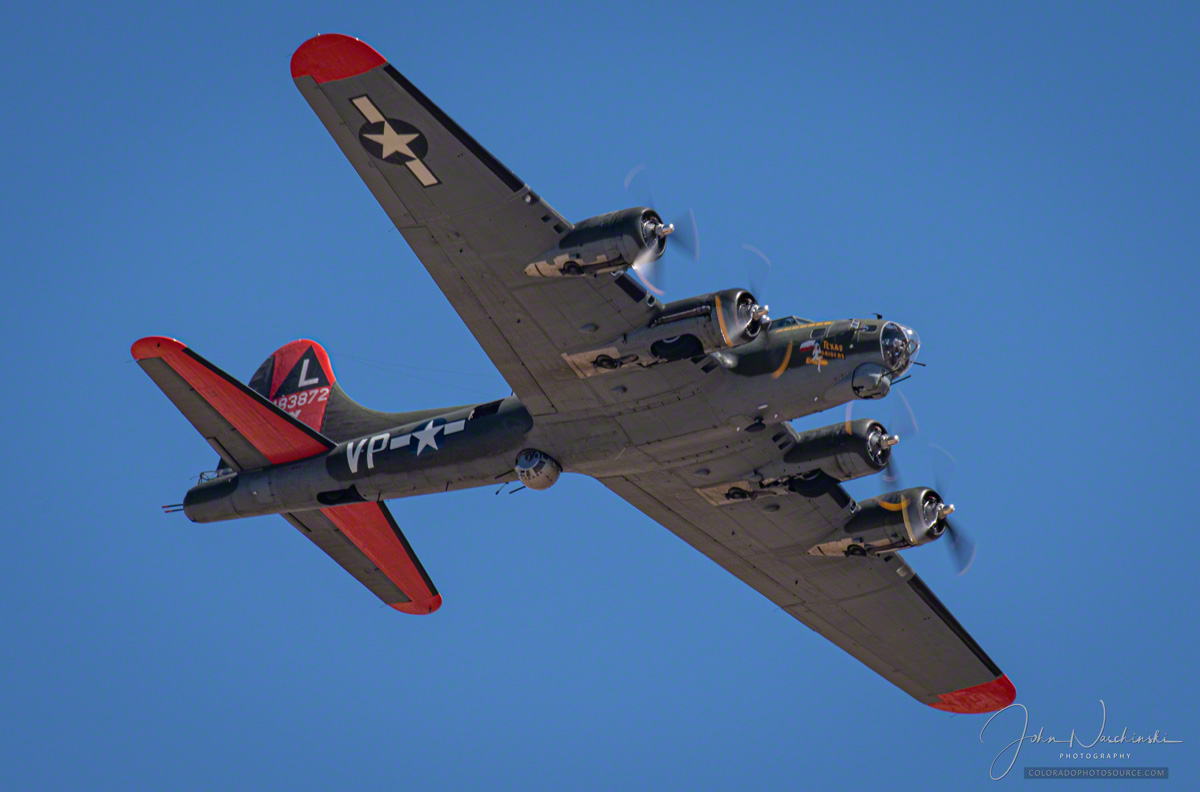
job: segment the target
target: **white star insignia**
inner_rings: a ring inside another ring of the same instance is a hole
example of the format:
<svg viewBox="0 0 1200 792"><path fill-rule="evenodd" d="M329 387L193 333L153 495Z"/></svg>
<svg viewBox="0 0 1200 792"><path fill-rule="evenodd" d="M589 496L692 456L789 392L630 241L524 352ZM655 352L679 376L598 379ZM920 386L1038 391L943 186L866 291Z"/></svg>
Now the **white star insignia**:
<svg viewBox="0 0 1200 792"><path fill-rule="evenodd" d="M443 426L434 426L432 419L424 429L412 432L412 436L418 439L418 447L416 453L418 456L426 446L431 446L435 451L440 449L436 442L436 434L442 430Z"/></svg>
<svg viewBox="0 0 1200 792"><path fill-rule="evenodd" d="M364 137L378 143L382 146L381 158L386 159L394 153L400 153L411 160L417 160L416 156L409 147L410 143L418 138L419 134L400 134L391 128L390 124L385 120L383 124L383 131L379 134L365 134Z"/></svg>

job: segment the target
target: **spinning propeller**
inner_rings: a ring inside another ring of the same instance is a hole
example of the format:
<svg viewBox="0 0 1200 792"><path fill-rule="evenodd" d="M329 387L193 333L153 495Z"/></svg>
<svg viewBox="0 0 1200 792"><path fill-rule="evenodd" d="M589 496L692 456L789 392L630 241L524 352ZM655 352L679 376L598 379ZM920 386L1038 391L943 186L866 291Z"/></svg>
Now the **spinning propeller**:
<svg viewBox="0 0 1200 792"><path fill-rule="evenodd" d="M747 267L748 282L752 293L759 299L765 298L766 284L771 271L772 263L762 250L748 243L742 243L741 248L752 257Z"/></svg>
<svg viewBox="0 0 1200 792"><path fill-rule="evenodd" d="M977 545L972 537L958 528L949 520L949 514L955 510L951 504L943 519L946 526L947 539L960 577L968 570L973 562L977 551ZM945 478L938 463L935 461L934 485L939 494L946 491L944 486ZM928 446L943 455L956 469L957 461L945 448L930 442Z"/></svg>
<svg viewBox="0 0 1200 792"><path fill-rule="evenodd" d="M673 222L657 224L653 229L646 229L661 239L671 236L671 245L687 255L694 261L699 261L698 230L694 213L690 208L675 217ZM665 277L665 265L662 258L655 257L656 248L648 247L640 254L631 267L649 290L660 298L664 293ZM640 182L640 192L644 198L642 204L657 211L653 195L646 183L646 178L636 179L647 167L643 163L634 167L624 178L624 189L632 191L635 180Z"/></svg>
<svg viewBox="0 0 1200 792"><path fill-rule="evenodd" d="M939 516L945 527L946 540L959 576L963 575L970 567L977 552L977 544L973 538L949 519L955 509L954 505L947 502L942 508ZM900 439L911 440L919 434L919 429L912 406L901 391L893 389L892 395L896 396L902 408L896 425L889 425L889 430ZM945 499L947 491L945 487L947 463L951 470L957 468L957 460L942 446L928 441L927 447L934 451L934 489ZM903 490L905 488L894 450L881 476L888 490ZM851 422L854 402L848 402L846 406L846 420Z"/></svg>

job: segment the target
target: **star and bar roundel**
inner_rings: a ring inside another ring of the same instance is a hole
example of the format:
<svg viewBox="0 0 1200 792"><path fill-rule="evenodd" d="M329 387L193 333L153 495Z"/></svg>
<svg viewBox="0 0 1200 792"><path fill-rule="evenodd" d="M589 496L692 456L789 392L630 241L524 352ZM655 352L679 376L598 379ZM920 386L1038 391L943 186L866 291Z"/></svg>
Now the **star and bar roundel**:
<svg viewBox="0 0 1200 792"><path fill-rule="evenodd" d="M373 156L386 162L405 166L417 179L424 188L439 184L440 180L433 174L424 161L428 151L428 140L418 129L405 121L384 117L368 96L360 96L351 101L367 121L359 130L359 140L364 149Z"/></svg>

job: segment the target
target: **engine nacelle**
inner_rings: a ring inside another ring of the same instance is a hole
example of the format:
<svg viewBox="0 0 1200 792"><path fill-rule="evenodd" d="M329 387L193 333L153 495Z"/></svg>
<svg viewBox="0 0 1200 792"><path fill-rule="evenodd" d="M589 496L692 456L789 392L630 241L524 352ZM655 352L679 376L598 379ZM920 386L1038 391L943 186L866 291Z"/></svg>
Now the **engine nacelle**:
<svg viewBox="0 0 1200 792"><path fill-rule="evenodd" d="M532 490L546 490L557 481L562 471L560 464L546 453L536 449L525 449L519 453L516 461L515 468L518 478L523 485Z"/></svg>
<svg viewBox="0 0 1200 792"><path fill-rule="evenodd" d="M744 289L731 289L720 292L670 303L646 326L595 348L563 357L582 376L589 376L629 365L647 366L684 359L752 342L769 322L766 306L760 307L752 294Z"/></svg>
<svg viewBox="0 0 1200 792"><path fill-rule="evenodd" d="M786 467L804 474L819 469L839 481L845 481L882 471L887 465L898 438L890 435L880 422L864 418L836 424L800 433L797 443L784 454L783 461Z"/></svg>
<svg viewBox="0 0 1200 792"><path fill-rule="evenodd" d="M582 221L565 234L556 246L543 253L525 267L525 273L530 276L547 277L589 275L626 270L638 261L655 261L663 255L670 229L653 209L640 207L608 213Z"/></svg>
<svg viewBox="0 0 1200 792"><path fill-rule="evenodd" d="M657 342L690 335L697 339L703 352L743 345L754 340L769 321L766 306L760 306L753 294L743 289L730 289L670 303L651 322L649 326L628 336L630 343L644 343L654 337L651 347ZM659 357L669 354L668 345L658 344L662 352L652 353Z"/></svg>
<svg viewBox="0 0 1200 792"><path fill-rule="evenodd" d="M862 555L919 546L938 539L947 528L946 518L951 509L933 489L918 487L886 494L859 502L857 513L845 526L840 535L809 550L813 555Z"/></svg>

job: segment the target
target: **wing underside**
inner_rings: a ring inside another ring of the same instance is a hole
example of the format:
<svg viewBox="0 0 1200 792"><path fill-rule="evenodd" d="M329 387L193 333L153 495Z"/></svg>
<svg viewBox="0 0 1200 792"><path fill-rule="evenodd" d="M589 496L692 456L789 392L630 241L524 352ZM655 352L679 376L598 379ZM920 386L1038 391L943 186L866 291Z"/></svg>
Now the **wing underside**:
<svg viewBox="0 0 1200 792"><path fill-rule="evenodd" d="M524 405L535 416L602 407L619 401L609 385L592 383L576 374L563 352L586 347L644 325L653 314L654 299L628 276L538 278L527 275L524 268L554 246L573 227L372 48L350 37L327 33L303 44L293 56L292 72L296 85L371 192Z"/></svg>
<svg viewBox="0 0 1200 792"><path fill-rule="evenodd" d="M807 550L840 529L850 517L853 501L841 489L811 498L789 493L763 499L715 505L685 470L675 469L601 480L607 487L814 630L923 703L951 712L988 712L1009 705L1016 695L1011 682L898 553L853 557L810 555Z"/></svg>

